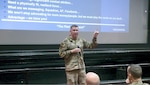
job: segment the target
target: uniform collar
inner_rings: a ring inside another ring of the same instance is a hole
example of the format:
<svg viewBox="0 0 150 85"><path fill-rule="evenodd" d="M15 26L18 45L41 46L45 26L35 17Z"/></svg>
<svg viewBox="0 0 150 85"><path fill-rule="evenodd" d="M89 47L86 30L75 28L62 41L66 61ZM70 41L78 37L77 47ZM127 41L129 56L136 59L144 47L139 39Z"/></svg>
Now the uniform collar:
<svg viewBox="0 0 150 85"><path fill-rule="evenodd" d="M78 40L79 39L78 36L76 40L73 39L71 35L70 34L69 39L71 42L74 41Z"/></svg>
<svg viewBox="0 0 150 85"><path fill-rule="evenodd" d="M140 81L135 81L132 83L128 85L142 85L143 84L142 80L138 80Z"/></svg>

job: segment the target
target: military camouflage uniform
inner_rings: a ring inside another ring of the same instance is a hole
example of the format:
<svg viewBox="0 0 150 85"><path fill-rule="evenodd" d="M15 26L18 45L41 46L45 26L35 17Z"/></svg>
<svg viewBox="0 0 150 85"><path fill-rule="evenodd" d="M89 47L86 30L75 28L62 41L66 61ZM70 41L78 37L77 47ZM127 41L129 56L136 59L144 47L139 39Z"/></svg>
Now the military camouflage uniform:
<svg viewBox="0 0 150 85"><path fill-rule="evenodd" d="M66 72L67 80L68 85L78 85L80 84L85 85L85 78L86 74L85 67L83 52L83 48L93 48L97 45L97 41L96 38L93 38L91 43L87 41L84 39L78 38L75 40L72 39L70 35L69 37L64 39L63 42L61 42L59 49L59 54L61 58L64 58L65 64L66 69L65 67ZM71 53L71 50L75 48L77 48L78 46L81 50L81 52L79 53Z"/></svg>
<svg viewBox="0 0 150 85"><path fill-rule="evenodd" d="M140 81L134 82L128 85L150 85L147 83L143 83L142 80Z"/></svg>

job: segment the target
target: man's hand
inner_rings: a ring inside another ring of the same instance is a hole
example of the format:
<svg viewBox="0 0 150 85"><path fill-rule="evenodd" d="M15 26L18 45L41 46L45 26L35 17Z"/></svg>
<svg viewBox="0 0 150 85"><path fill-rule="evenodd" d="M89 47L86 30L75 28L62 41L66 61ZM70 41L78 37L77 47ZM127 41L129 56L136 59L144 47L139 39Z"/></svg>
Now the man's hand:
<svg viewBox="0 0 150 85"><path fill-rule="evenodd" d="M92 37L96 38L97 38L97 37L99 33L100 32L96 30L94 33L94 36Z"/></svg>
<svg viewBox="0 0 150 85"><path fill-rule="evenodd" d="M128 84L132 83L131 82L131 81L128 77L125 82Z"/></svg>
<svg viewBox="0 0 150 85"><path fill-rule="evenodd" d="M81 52L81 49L79 48L75 48L71 50L71 53L77 53Z"/></svg>

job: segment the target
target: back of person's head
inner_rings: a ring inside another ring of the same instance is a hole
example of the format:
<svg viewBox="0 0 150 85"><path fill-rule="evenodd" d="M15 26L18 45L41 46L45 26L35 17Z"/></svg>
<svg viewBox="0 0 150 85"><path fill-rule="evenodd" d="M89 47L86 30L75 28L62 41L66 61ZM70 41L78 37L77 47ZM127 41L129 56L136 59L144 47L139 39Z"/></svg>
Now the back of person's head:
<svg viewBox="0 0 150 85"><path fill-rule="evenodd" d="M142 69L140 65L136 64L132 64L128 66L128 71L132 76L135 80L136 79L141 78L142 74Z"/></svg>
<svg viewBox="0 0 150 85"><path fill-rule="evenodd" d="M86 84L89 85L100 85L100 79L99 75L93 72L88 72L86 75Z"/></svg>

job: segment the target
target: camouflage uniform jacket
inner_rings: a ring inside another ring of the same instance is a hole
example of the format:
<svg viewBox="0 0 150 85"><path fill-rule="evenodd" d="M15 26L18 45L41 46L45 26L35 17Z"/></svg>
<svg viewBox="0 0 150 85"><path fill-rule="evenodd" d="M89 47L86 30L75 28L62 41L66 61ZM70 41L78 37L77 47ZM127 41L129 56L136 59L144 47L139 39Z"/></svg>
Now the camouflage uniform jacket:
<svg viewBox="0 0 150 85"><path fill-rule="evenodd" d="M64 58L65 63L66 71L69 71L77 69L81 69L83 68L84 70L85 66L83 53L83 48L92 48L96 47L97 43L97 41L95 37L94 39L93 37L92 42L89 42L84 39L80 38L78 38L75 40L72 39L70 35L69 37L64 39L61 43L59 49L59 54L61 58ZM75 48L77 48L78 46L81 50L81 52L79 53L71 53L71 50Z"/></svg>

